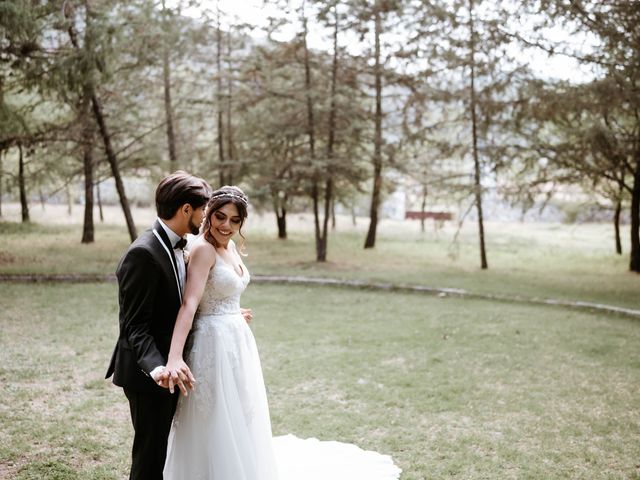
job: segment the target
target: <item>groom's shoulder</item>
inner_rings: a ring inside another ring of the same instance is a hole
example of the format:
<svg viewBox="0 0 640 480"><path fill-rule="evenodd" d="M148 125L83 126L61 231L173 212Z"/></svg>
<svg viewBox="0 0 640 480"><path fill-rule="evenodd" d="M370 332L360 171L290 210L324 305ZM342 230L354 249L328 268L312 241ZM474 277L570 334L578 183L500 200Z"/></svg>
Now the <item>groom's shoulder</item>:
<svg viewBox="0 0 640 480"><path fill-rule="evenodd" d="M147 230L134 240L123 254L120 260L119 265L128 260L130 261L134 258L150 258L156 255L156 251L155 244L157 243L151 230Z"/></svg>
<svg viewBox="0 0 640 480"><path fill-rule="evenodd" d="M153 250L155 239L153 235L152 230L146 230L137 237L129 246L125 254L125 255L133 251L145 250L149 251Z"/></svg>

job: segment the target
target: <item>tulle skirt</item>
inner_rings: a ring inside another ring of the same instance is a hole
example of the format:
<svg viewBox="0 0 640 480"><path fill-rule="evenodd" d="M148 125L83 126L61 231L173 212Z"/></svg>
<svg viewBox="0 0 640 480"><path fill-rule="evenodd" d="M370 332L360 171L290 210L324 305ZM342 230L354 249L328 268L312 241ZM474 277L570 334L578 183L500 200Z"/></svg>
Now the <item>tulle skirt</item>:
<svg viewBox="0 0 640 480"><path fill-rule="evenodd" d="M401 472L389 456L361 449L354 445L337 442L302 439L289 435L272 438L269 412L261 366L253 334L240 314L203 315L194 321L193 342L187 361L197 381L195 390L186 397L180 397L170 433L164 473L164 480L397 480Z"/></svg>
<svg viewBox="0 0 640 480"><path fill-rule="evenodd" d="M196 380L196 388L186 397L180 396L170 433L164 475L165 480L274 480L278 478L273 446L270 419L263 377L256 344L252 333L241 314L202 315L195 319L190 352L186 359Z"/></svg>

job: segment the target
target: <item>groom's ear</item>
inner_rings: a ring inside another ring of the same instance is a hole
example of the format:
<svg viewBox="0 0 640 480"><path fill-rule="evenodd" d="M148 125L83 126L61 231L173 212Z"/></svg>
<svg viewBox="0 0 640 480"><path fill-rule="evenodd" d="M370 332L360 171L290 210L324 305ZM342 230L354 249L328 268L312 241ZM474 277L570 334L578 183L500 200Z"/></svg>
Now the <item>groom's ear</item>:
<svg viewBox="0 0 640 480"><path fill-rule="evenodd" d="M193 211L193 207L188 203L184 203L180 208L181 213L188 216L189 214L190 216Z"/></svg>

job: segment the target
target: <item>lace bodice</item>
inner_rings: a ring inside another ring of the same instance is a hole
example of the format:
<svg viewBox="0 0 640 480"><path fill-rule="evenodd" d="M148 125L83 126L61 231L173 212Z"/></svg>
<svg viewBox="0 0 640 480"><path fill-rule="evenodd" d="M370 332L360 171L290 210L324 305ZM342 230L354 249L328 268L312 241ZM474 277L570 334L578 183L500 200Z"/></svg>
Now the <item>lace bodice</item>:
<svg viewBox="0 0 640 480"><path fill-rule="evenodd" d="M196 316L212 315L236 313L240 313L240 297L248 284L250 279L249 273L244 265L242 265L243 275L239 276L232 267L217 254L215 263L210 273L197 311Z"/></svg>

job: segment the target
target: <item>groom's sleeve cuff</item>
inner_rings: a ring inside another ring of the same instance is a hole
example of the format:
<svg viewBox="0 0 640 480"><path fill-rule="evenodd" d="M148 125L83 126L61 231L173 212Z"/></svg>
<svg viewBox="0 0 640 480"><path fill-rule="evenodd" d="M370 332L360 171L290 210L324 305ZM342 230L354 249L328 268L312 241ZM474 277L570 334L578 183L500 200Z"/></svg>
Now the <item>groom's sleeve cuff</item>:
<svg viewBox="0 0 640 480"><path fill-rule="evenodd" d="M160 366L155 367L149 374L151 378L155 380L155 376L160 373L165 369L165 367L164 365L160 365Z"/></svg>

